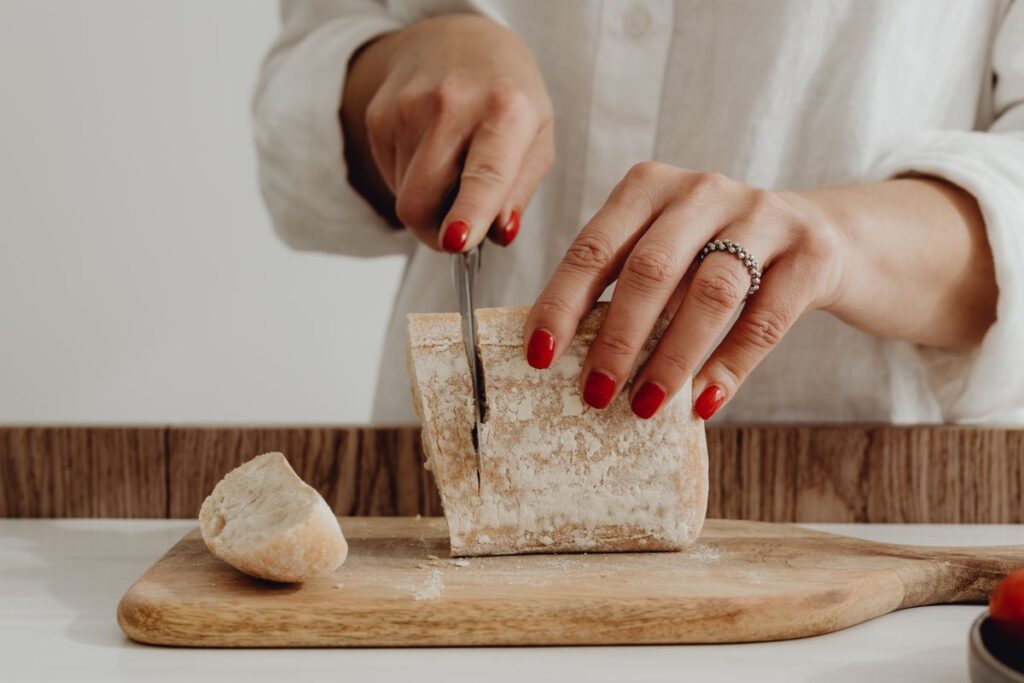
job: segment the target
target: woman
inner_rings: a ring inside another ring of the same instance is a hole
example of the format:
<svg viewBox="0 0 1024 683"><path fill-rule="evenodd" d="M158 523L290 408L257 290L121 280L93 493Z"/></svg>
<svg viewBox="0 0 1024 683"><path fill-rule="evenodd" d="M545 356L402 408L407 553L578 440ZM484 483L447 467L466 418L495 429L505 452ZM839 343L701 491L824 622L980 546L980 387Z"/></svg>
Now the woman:
<svg viewBox="0 0 1024 683"><path fill-rule="evenodd" d="M743 1L525 2L518 0L327 0L283 3L283 32L265 62L254 106L262 188L278 232L293 247L359 255L409 255L390 326L374 412L376 421L413 422L402 358L406 312L455 309L447 251L464 251L490 237L477 287L479 306L535 302L524 336L524 351L534 367L547 368L565 348L579 320L610 283L616 284L607 318L580 374L585 400L599 410L625 390L636 415L648 418L693 375L692 399L698 415L737 421L1024 421L1024 3L947 0ZM627 385L639 347L663 309L675 315L660 345ZM445 197L458 178L461 184L452 204Z"/></svg>

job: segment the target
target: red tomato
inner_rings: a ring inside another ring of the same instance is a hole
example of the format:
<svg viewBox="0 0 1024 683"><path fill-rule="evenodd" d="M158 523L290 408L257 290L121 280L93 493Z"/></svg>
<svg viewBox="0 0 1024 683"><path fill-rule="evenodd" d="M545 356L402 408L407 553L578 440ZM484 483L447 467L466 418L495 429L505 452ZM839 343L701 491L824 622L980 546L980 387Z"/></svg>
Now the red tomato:
<svg viewBox="0 0 1024 683"><path fill-rule="evenodd" d="M990 617L1003 633L1012 638L1017 639L1024 645L1024 569L1020 569L1013 572L997 585L990 597Z"/></svg>

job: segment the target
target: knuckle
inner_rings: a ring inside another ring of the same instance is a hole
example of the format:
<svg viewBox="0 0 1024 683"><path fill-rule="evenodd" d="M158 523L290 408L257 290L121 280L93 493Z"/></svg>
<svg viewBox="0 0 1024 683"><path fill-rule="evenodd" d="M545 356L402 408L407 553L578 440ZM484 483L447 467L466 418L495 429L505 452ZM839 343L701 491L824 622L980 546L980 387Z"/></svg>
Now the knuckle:
<svg viewBox="0 0 1024 683"><path fill-rule="evenodd" d="M506 184L507 180L506 173L496 161L488 159L477 159L466 166L461 175L462 182L476 182L493 187L500 187Z"/></svg>
<svg viewBox="0 0 1024 683"><path fill-rule="evenodd" d="M806 222L800 221L797 226L798 238L798 244L800 251L813 261L826 264L834 258L839 249L839 240L836 231L822 228Z"/></svg>
<svg viewBox="0 0 1024 683"><path fill-rule="evenodd" d="M779 212L779 202L774 193L760 188L753 189L747 214L751 222L759 224L763 223L776 216Z"/></svg>
<svg viewBox="0 0 1024 683"><path fill-rule="evenodd" d="M749 316L745 316L737 323L742 325L741 329L744 341L749 343L760 349L765 350L771 349L780 343L789 326L789 321L786 314L774 308L765 308L750 312Z"/></svg>
<svg viewBox="0 0 1024 683"><path fill-rule="evenodd" d="M599 233L594 232L580 234L569 247L562 261L563 266L571 270L589 273L604 270L609 267L612 262L614 254L612 247L608 240Z"/></svg>
<svg viewBox="0 0 1024 683"><path fill-rule="evenodd" d="M627 260L624 266L624 270L630 285L645 291L661 291L666 285L674 283L677 269L676 261L669 250L649 247L634 252Z"/></svg>
<svg viewBox="0 0 1024 683"><path fill-rule="evenodd" d="M703 171L696 174L692 182L692 186L690 192L691 197L702 198L708 198L719 197L729 189L733 181L723 174L718 172L710 171Z"/></svg>
<svg viewBox="0 0 1024 683"><path fill-rule="evenodd" d="M803 290L811 301L824 301L836 286L836 276L839 270L838 263L842 246L840 238L836 231L827 226L816 226L805 223L797 227L797 233L791 254L792 258L791 266L796 277L799 277Z"/></svg>
<svg viewBox="0 0 1024 683"><path fill-rule="evenodd" d="M367 130L371 135L379 133L385 129L387 125L387 108L381 104L378 100L373 100L367 107L364 117L364 122Z"/></svg>
<svg viewBox="0 0 1024 683"><path fill-rule="evenodd" d="M406 89L399 92L395 95L394 108L398 116L399 121L406 123L416 119L422 111L422 99L419 93Z"/></svg>
<svg viewBox="0 0 1024 683"><path fill-rule="evenodd" d="M664 175L667 165L656 161L644 161L635 164L630 168L625 177L626 183L644 186L656 181Z"/></svg>
<svg viewBox="0 0 1024 683"><path fill-rule="evenodd" d="M613 190L609 196L609 204L630 207L641 205L647 213L653 213L658 185L661 181L659 173L655 168L661 166L655 162L642 162L633 166L623 179Z"/></svg>
<svg viewBox="0 0 1024 683"><path fill-rule="evenodd" d="M673 346L657 349L657 361L670 373L676 374L681 377L686 377L691 373L696 363L689 358L682 350Z"/></svg>
<svg viewBox="0 0 1024 683"><path fill-rule="evenodd" d="M543 327L543 321L552 320L562 320L573 315L574 308L569 300L558 294L552 293L548 293L543 296L535 303L531 314L535 314Z"/></svg>
<svg viewBox="0 0 1024 683"><path fill-rule="evenodd" d="M447 76L441 79L429 92L426 99L431 110L436 116L445 117L454 112L461 104L465 90L465 86L458 79L451 76Z"/></svg>
<svg viewBox="0 0 1024 683"><path fill-rule="evenodd" d="M746 376L747 372L742 368L737 359L723 354L714 364L714 374L719 384L723 385L729 395L734 395Z"/></svg>
<svg viewBox="0 0 1024 683"><path fill-rule="evenodd" d="M639 350L638 345L626 334L623 331L615 329L607 329L601 331L596 341L599 351L612 358L631 358L637 354Z"/></svg>
<svg viewBox="0 0 1024 683"><path fill-rule="evenodd" d="M739 306L748 287L735 270L724 267L717 267L705 272L699 271L692 284L696 299L708 312L718 316L731 315L732 311Z"/></svg>
<svg viewBox="0 0 1024 683"><path fill-rule="evenodd" d="M511 117L519 119L526 119L530 117L532 109L529 96L519 88L511 87L492 88L486 95L486 110L493 115L503 117Z"/></svg>

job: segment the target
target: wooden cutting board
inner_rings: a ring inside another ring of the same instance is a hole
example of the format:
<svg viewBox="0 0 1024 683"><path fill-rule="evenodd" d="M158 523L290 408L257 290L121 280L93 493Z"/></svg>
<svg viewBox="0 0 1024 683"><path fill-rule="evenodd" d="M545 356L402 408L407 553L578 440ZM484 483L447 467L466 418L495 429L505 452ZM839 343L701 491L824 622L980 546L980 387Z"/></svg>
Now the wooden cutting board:
<svg viewBox="0 0 1024 683"><path fill-rule="evenodd" d="M1024 564L1024 546L981 548L941 548L881 544L779 524L709 519L697 544L677 553L544 555L449 559L446 527L443 518L343 518L342 525L351 547L348 560L335 574L300 585L282 585L249 578L210 555L196 530L186 536L129 589L118 607L118 621L129 638L146 643L185 646L250 647L307 646L421 646L747 642L795 638L831 632L898 609L927 604L982 601L1002 576Z"/></svg>

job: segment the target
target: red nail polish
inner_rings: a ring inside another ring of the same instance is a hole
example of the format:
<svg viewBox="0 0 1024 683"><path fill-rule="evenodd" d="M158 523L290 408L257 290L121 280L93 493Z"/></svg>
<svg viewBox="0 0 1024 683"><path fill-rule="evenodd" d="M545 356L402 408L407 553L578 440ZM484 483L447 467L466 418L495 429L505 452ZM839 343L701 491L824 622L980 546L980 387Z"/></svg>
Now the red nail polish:
<svg viewBox="0 0 1024 683"><path fill-rule="evenodd" d="M548 331L543 329L539 329L534 331L530 338L527 348L527 360L530 366L536 369L546 369L551 365L553 358L555 347L555 337Z"/></svg>
<svg viewBox="0 0 1024 683"><path fill-rule="evenodd" d="M462 251L468 240L470 229L467 223L458 219L449 224L445 230L442 242L443 249L448 252L455 253Z"/></svg>
<svg viewBox="0 0 1024 683"><path fill-rule="evenodd" d="M489 232L489 236L493 241L501 246L508 246L514 240L518 233L520 228L520 216L518 211L513 210L508 221L502 227L496 224L492 226Z"/></svg>
<svg viewBox="0 0 1024 683"><path fill-rule="evenodd" d="M666 391L656 384L646 381L639 389L635 395L631 404L632 411L640 418L647 419L653 416L664 400L666 396Z"/></svg>
<svg viewBox="0 0 1024 683"><path fill-rule="evenodd" d="M615 379L605 372L600 370L592 370L588 376L585 385L583 395L584 401L589 405L598 409L603 409L610 403L615 390L616 384Z"/></svg>
<svg viewBox="0 0 1024 683"><path fill-rule="evenodd" d="M725 401L725 395L721 388L713 384L706 387L701 393L695 403L694 410L703 420L708 420L718 411Z"/></svg>

